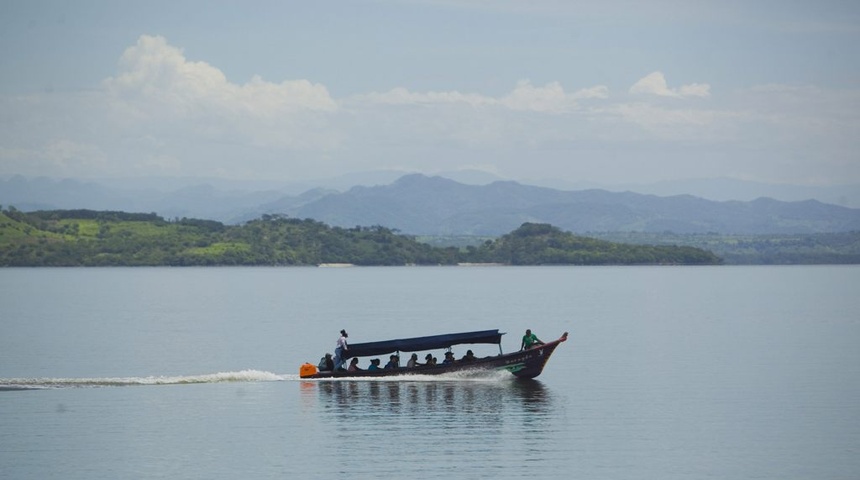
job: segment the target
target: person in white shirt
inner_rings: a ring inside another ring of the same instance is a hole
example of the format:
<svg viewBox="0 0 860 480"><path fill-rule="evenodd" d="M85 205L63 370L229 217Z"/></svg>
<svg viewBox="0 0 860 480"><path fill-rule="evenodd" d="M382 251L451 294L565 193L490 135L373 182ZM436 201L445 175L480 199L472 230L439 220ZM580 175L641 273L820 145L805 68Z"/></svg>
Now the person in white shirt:
<svg viewBox="0 0 860 480"><path fill-rule="evenodd" d="M407 363L407 368L414 368L421 365L418 361L418 355L415 353L413 353Z"/></svg>
<svg viewBox="0 0 860 480"><path fill-rule="evenodd" d="M347 339L349 334L344 330L339 331L341 334L336 343L334 365L334 371L342 370L343 368L344 360L343 353L348 350Z"/></svg>

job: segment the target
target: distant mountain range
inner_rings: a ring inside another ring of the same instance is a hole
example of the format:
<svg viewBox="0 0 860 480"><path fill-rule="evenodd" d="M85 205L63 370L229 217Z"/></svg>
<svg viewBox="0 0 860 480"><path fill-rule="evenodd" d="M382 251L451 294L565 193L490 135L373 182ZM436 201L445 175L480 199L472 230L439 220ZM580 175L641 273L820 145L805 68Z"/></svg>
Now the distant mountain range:
<svg viewBox="0 0 860 480"><path fill-rule="evenodd" d="M619 231L694 233L810 233L860 230L860 210L825 204L814 200L791 203L762 198L751 202L717 202L687 195L664 197L627 192L617 193L600 190L566 191L523 185L513 182L497 182L481 186L465 185L445 178L408 175L389 185L372 187L355 187L343 193L324 195L288 209L283 203L264 206L270 212L278 211L300 218L313 218L333 226L380 225L398 229L405 233L429 235L498 235L511 231L526 222L551 224L575 233Z"/></svg>
<svg viewBox="0 0 860 480"><path fill-rule="evenodd" d="M578 233L597 232L649 232L749 234L809 233L860 231L860 210L813 200L787 202L764 198L747 201L716 201L690 195L660 196L629 192L613 192L598 189L564 190L526 185L509 181L498 181L481 185L469 185L446 178L409 174L383 185L353 187L343 191L326 188L309 188L298 194L272 184L259 190L216 187L209 183L175 188L144 186L107 187L99 183L72 180L28 179L18 176L0 180L0 204L28 211L43 209L85 209L156 213L166 218L201 218L236 223L257 218L264 214L282 214L298 218L312 218L334 226L350 227L379 225L418 235L477 235L496 236L510 232L526 222L552 224L564 230Z"/></svg>

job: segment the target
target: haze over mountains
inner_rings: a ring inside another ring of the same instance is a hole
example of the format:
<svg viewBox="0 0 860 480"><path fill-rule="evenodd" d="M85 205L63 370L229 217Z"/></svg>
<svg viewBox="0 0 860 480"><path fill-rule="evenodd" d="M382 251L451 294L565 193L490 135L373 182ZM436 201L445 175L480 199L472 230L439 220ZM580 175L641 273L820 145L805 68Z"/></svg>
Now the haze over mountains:
<svg viewBox="0 0 860 480"><path fill-rule="evenodd" d="M750 234L838 232L860 230L860 209L846 207L860 204L860 189L852 187L822 189L786 186L779 187L728 180L690 183L691 191L706 192L700 196L675 194L684 184L658 184L636 188L641 192L661 192L670 196L569 187L557 189L496 180L491 175L469 172L445 174L462 180L396 172L371 172L364 175L335 178L312 184L280 184L273 182L244 183L210 179L191 184L175 179L157 179L157 183L137 181L98 182L16 177L0 180L0 204L28 211L40 209L82 209L154 212L166 218L200 218L235 223L253 219L265 214L282 214L299 218L312 218L334 226L381 225L409 234L440 235L502 235L527 222L550 223L565 230L581 233L622 231L692 233L708 232ZM789 201L762 198L769 192ZM730 191L736 199L716 198ZM758 188L765 194L756 196L752 193ZM816 197L834 202L802 199Z"/></svg>

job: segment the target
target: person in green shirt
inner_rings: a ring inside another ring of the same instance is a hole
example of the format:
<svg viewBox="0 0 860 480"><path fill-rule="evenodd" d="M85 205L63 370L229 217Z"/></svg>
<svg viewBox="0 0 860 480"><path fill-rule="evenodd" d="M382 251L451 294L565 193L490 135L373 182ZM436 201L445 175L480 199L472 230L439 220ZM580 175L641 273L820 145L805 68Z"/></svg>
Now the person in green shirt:
<svg viewBox="0 0 860 480"><path fill-rule="evenodd" d="M535 346L544 345L544 342L538 339L536 335L532 333L530 329L527 329L523 337L522 341L521 350L526 350L531 348Z"/></svg>

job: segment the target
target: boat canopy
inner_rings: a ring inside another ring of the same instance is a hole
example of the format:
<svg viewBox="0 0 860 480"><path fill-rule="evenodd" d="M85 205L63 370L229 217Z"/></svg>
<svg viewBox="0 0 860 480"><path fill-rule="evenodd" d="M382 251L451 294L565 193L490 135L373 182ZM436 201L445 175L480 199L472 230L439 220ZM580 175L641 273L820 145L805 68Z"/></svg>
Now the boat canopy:
<svg viewBox="0 0 860 480"><path fill-rule="evenodd" d="M436 349L446 349L455 345L466 344L500 344L502 334L497 329L489 330L428 336L363 343L351 344L343 354L344 358L361 357L388 354L396 352L413 352Z"/></svg>

